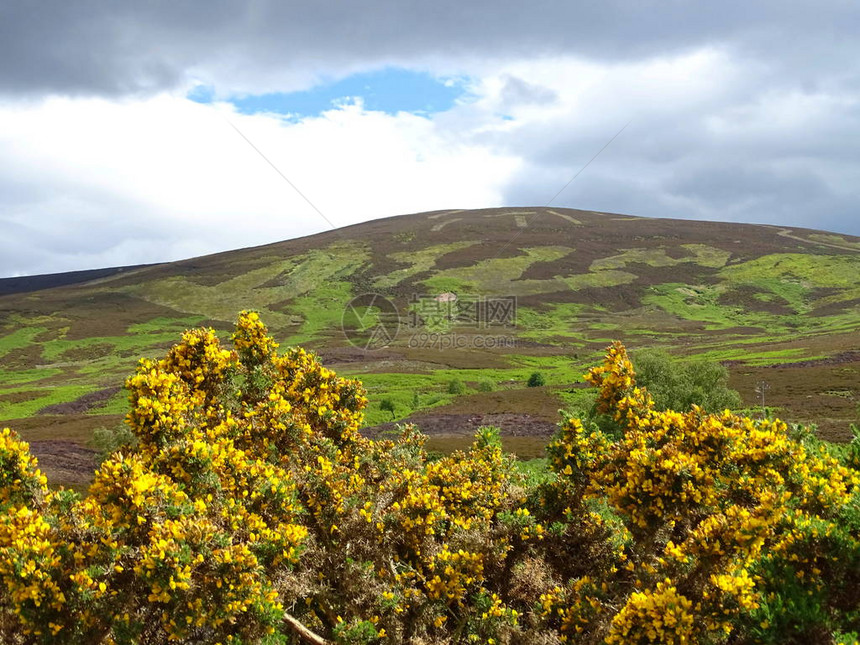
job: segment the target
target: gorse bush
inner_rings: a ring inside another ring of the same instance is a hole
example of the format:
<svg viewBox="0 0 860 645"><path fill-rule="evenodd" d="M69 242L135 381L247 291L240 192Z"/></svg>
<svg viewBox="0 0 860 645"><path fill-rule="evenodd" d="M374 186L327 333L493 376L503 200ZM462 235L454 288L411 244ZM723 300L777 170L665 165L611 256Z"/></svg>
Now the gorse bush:
<svg viewBox="0 0 860 645"><path fill-rule="evenodd" d="M396 441L370 441L358 433L366 400L359 382L339 378L300 348L280 354L255 313L241 314L230 350L223 348L211 330L188 331L162 361L143 361L128 382L130 409L126 420L138 444L121 448L102 463L87 496L49 489L26 445L9 429L0 433L0 639L5 643L505 643L819 642L847 638L860 627L857 473L808 441L792 441L784 423L692 409L683 413L657 410L648 392L638 387L624 348L617 343L587 378L599 388L597 408L621 429L616 439L577 419L567 419L549 446L551 473L521 475L502 451L497 430L481 427L470 450L428 460L422 435L408 425Z"/></svg>

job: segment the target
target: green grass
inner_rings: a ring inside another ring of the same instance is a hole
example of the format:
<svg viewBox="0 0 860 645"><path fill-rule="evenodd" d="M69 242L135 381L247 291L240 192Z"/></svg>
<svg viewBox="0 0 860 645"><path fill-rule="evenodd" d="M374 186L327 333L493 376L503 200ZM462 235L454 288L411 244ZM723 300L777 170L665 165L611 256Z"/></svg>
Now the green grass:
<svg viewBox="0 0 860 645"><path fill-rule="evenodd" d="M768 255L742 263L725 267L719 272L722 278L733 284L745 284L769 291L787 300L797 313L804 313L811 308L809 300L810 292L816 288L839 289L838 293L821 299L822 303L839 302L860 297L860 285L857 278L860 273L860 256L851 256L841 255L835 256L786 253Z"/></svg>
<svg viewBox="0 0 860 645"><path fill-rule="evenodd" d="M522 338L540 341L551 341L563 338L566 346L582 345L579 340L582 321L582 315L587 306L576 303L554 303L539 309L521 306L517 310L517 336Z"/></svg>
<svg viewBox="0 0 860 645"><path fill-rule="evenodd" d="M860 256L850 255L813 255L789 253L767 255L756 259L726 267L720 271L720 275L734 282L752 282L762 279L776 279L791 283L796 283L813 287L833 287L855 290L859 288L857 277L860 273Z"/></svg>
<svg viewBox="0 0 860 645"><path fill-rule="evenodd" d="M570 389L560 389L555 392L562 400L564 404L563 408L565 412L574 417L579 418L586 415L593 405L596 397L596 389L592 388L574 388Z"/></svg>
<svg viewBox="0 0 860 645"><path fill-rule="evenodd" d="M19 328L4 336L0 337L0 357L4 356L15 349L25 348L32 343L37 336L47 331L46 327L37 326L29 327Z"/></svg>
<svg viewBox="0 0 860 645"><path fill-rule="evenodd" d="M295 299L320 289L332 281L351 275L368 262L370 255L365 245L350 241L340 241L320 249L313 249L292 258L259 258L260 267L247 271L214 286L198 285L181 276L167 278L128 288L129 292L156 304L189 314L204 316L210 319L233 323L240 309L258 310L271 327L290 327L296 323L292 316L270 308L274 304Z"/></svg>
<svg viewBox="0 0 860 645"><path fill-rule="evenodd" d="M428 409L449 403L456 397L446 392L447 380L437 373L426 374L371 373L350 375L354 378L360 378L366 390L369 402L365 414L365 424L371 426L392 421L391 414L380 409L380 404L383 399L390 399L395 405L395 422L410 416L415 411ZM419 393L419 407L413 407L414 392Z"/></svg>
<svg viewBox="0 0 860 645"><path fill-rule="evenodd" d="M509 355L508 358L515 367L509 370L492 370L500 376L499 380L506 380L510 379L526 381L533 372L538 371L542 372L548 386L563 385L582 381L582 375L585 371L585 363L568 355L535 356L518 354L520 355Z"/></svg>
<svg viewBox="0 0 860 645"><path fill-rule="evenodd" d="M0 369L0 387L4 388L0 390L0 395L10 386L41 381L58 375L64 372L60 369L56 369L36 368L34 369L14 371Z"/></svg>
<svg viewBox="0 0 860 645"><path fill-rule="evenodd" d="M794 362L804 360L812 360L825 357L821 355L810 355L804 348L795 348L794 349L751 351L739 352L735 350L716 350L697 353L696 358L719 361L728 360L742 360L746 365L757 366L788 362Z"/></svg>
<svg viewBox="0 0 860 645"><path fill-rule="evenodd" d="M707 329L714 330L728 329L741 326L766 326L774 323L775 316L753 312L747 312L737 307L722 305L717 302L722 288L712 285L692 285L680 283L664 283L650 288L642 300L644 304L657 307L679 318L704 323Z"/></svg>
<svg viewBox="0 0 860 645"><path fill-rule="evenodd" d="M32 394L33 398L28 400L15 403L0 400L0 419L5 420L29 417L35 414L45 406L72 401L97 389L88 385L65 385L48 388L26 388L8 391L5 393L21 391Z"/></svg>
<svg viewBox="0 0 860 645"><path fill-rule="evenodd" d="M685 263L692 263L711 268L719 268L724 266L732 253L717 248L702 244L685 244L680 247L691 253L689 257L676 258L670 257L664 248L640 248L628 249L620 254L599 259L594 261L591 266L591 271L602 271L623 268L630 264L637 263L643 264L653 267L670 267Z"/></svg>
<svg viewBox="0 0 860 645"><path fill-rule="evenodd" d="M513 462L514 472L523 478L523 484L529 488L533 488L541 484L548 483L555 479L555 473L550 469L548 458L536 458L525 460L517 460Z"/></svg>
<svg viewBox="0 0 860 645"><path fill-rule="evenodd" d="M340 280L334 280L316 288L312 292L294 299L289 311L303 320L297 333L289 336L288 344L295 345L309 342L317 339L325 334L340 333L343 312L353 296L351 283Z"/></svg>
<svg viewBox="0 0 860 645"><path fill-rule="evenodd" d="M396 407L395 421L409 416L417 410L425 410L453 402L458 396L447 393L448 384L456 378L466 384L465 392L460 396L478 393L482 382L488 381L503 388L517 382L520 388L525 388L525 383L534 371L541 371L546 380L547 386L564 386L581 381L585 368L563 356L537 356L518 355L510 357L513 364L511 368L473 369L441 369L426 373L363 373L351 370L342 370L341 375L362 380L368 395L369 404L366 414L366 425L374 425L392 420L390 413L378 409L383 398L390 398ZM413 408L414 392L419 392L419 408Z"/></svg>
<svg viewBox="0 0 860 645"><path fill-rule="evenodd" d="M41 343L43 359L51 363L60 362L87 362L104 358L113 359L119 352L135 352L143 355L148 349L158 345L171 344L179 341L179 333L173 331L169 332L107 337L94 337L75 340L62 339L58 338ZM89 359L69 359L63 355L72 350L89 349L93 350L95 355Z"/></svg>

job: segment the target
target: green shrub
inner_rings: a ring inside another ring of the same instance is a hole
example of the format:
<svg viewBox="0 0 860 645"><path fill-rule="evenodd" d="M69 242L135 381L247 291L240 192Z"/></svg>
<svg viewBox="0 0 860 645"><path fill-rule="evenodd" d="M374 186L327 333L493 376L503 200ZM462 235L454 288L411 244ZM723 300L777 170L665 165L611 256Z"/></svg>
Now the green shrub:
<svg viewBox="0 0 860 645"><path fill-rule="evenodd" d="M459 379L455 378L450 381L447 386L447 390L448 394L457 395L464 394L466 390L464 383Z"/></svg>
<svg viewBox="0 0 860 645"><path fill-rule="evenodd" d="M122 423L112 428L101 427L94 429L92 438L89 443L91 447L97 451L99 464L106 459L114 452L122 448L132 448L136 446L138 442L136 437L128 426Z"/></svg>
<svg viewBox="0 0 860 645"><path fill-rule="evenodd" d="M728 373L725 367L714 361L698 359L686 361L677 360L664 351L655 349L637 351L633 358L638 385L646 387L654 399L656 408L660 410L671 409L681 411L689 410L694 403L708 412L717 412L726 409L736 409L742 406L741 398L738 392L728 387Z"/></svg>
<svg viewBox="0 0 860 645"><path fill-rule="evenodd" d="M391 398L383 398L380 402L380 409L385 412L390 412L392 421L396 418L396 406L394 402Z"/></svg>
<svg viewBox="0 0 860 645"><path fill-rule="evenodd" d="M545 385L545 378L542 373L538 372L532 373L527 382L527 387L540 387Z"/></svg>
<svg viewBox="0 0 860 645"><path fill-rule="evenodd" d="M495 383L488 379L483 379L478 384L478 390L481 392L489 392L494 391L495 387Z"/></svg>

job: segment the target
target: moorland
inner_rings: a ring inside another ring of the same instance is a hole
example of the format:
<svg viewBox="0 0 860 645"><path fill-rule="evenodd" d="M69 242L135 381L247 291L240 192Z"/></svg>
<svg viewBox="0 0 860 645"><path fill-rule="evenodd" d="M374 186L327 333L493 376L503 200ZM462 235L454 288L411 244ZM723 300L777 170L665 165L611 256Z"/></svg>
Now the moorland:
<svg viewBox="0 0 860 645"><path fill-rule="evenodd" d="M26 438L52 482L82 487L92 478L94 455L90 442L94 428L118 426L129 405L122 384L141 357L161 357L186 328L207 326L226 339L240 309L258 310L281 346L302 345L341 375L361 379L369 395L365 431L378 434L394 422L413 421L430 435L429 447L443 451L469 444L477 426L500 426L506 448L526 457L538 456L557 425L559 408L575 412L594 400L582 377L614 338L622 340L635 356L638 349L660 347L681 358L704 358L724 363L748 413L757 414L764 405L787 421L816 424L818 436L836 442L850 439L849 423L856 421L860 314L860 238L811 230L772 226L661 219L566 209L502 208L470 211L449 210L381 219L308 237L170 263L0 281L0 420ZM538 372L544 384L528 388L529 377Z"/></svg>

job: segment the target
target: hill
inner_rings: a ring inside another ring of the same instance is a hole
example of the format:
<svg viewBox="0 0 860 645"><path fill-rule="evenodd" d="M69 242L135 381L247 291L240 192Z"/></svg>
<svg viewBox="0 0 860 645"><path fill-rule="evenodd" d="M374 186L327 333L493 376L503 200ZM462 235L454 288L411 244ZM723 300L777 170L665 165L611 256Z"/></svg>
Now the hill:
<svg viewBox="0 0 860 645"><path fill-rule="evenodd" d="M575 408L583 399L581 372L617 337L632 349L659 345L678 355L701 355L725 362L747 406L760 404L759 384L766 381L765 402L787 420L817 422L824 437L845 440L854 412L860 354L857 340L860 312L860 238L770 226L644 218L579 210L503 208L473 211L442 211L381 219L299 239L176 262L80 275L69 283L54 275L8 286L0 301L0 418L29 439L47 467L74 479L91 456L82 447L95 427L117 424L125 408L125 393L118 388L140 356L159 356L188 327L206 325L226 334L240 309L256 309L282 344L308 346L341 374L362 377L371 398L369 425L410 417L435 430L449 446L474 426L489 422L500 425L508 436L532 435L508 441L525 455L540 449L560 407ZM546 376L546 386L527 389L525 382L535 370ZM395 412L379 409L382 398L388 398Z"/></svg>

